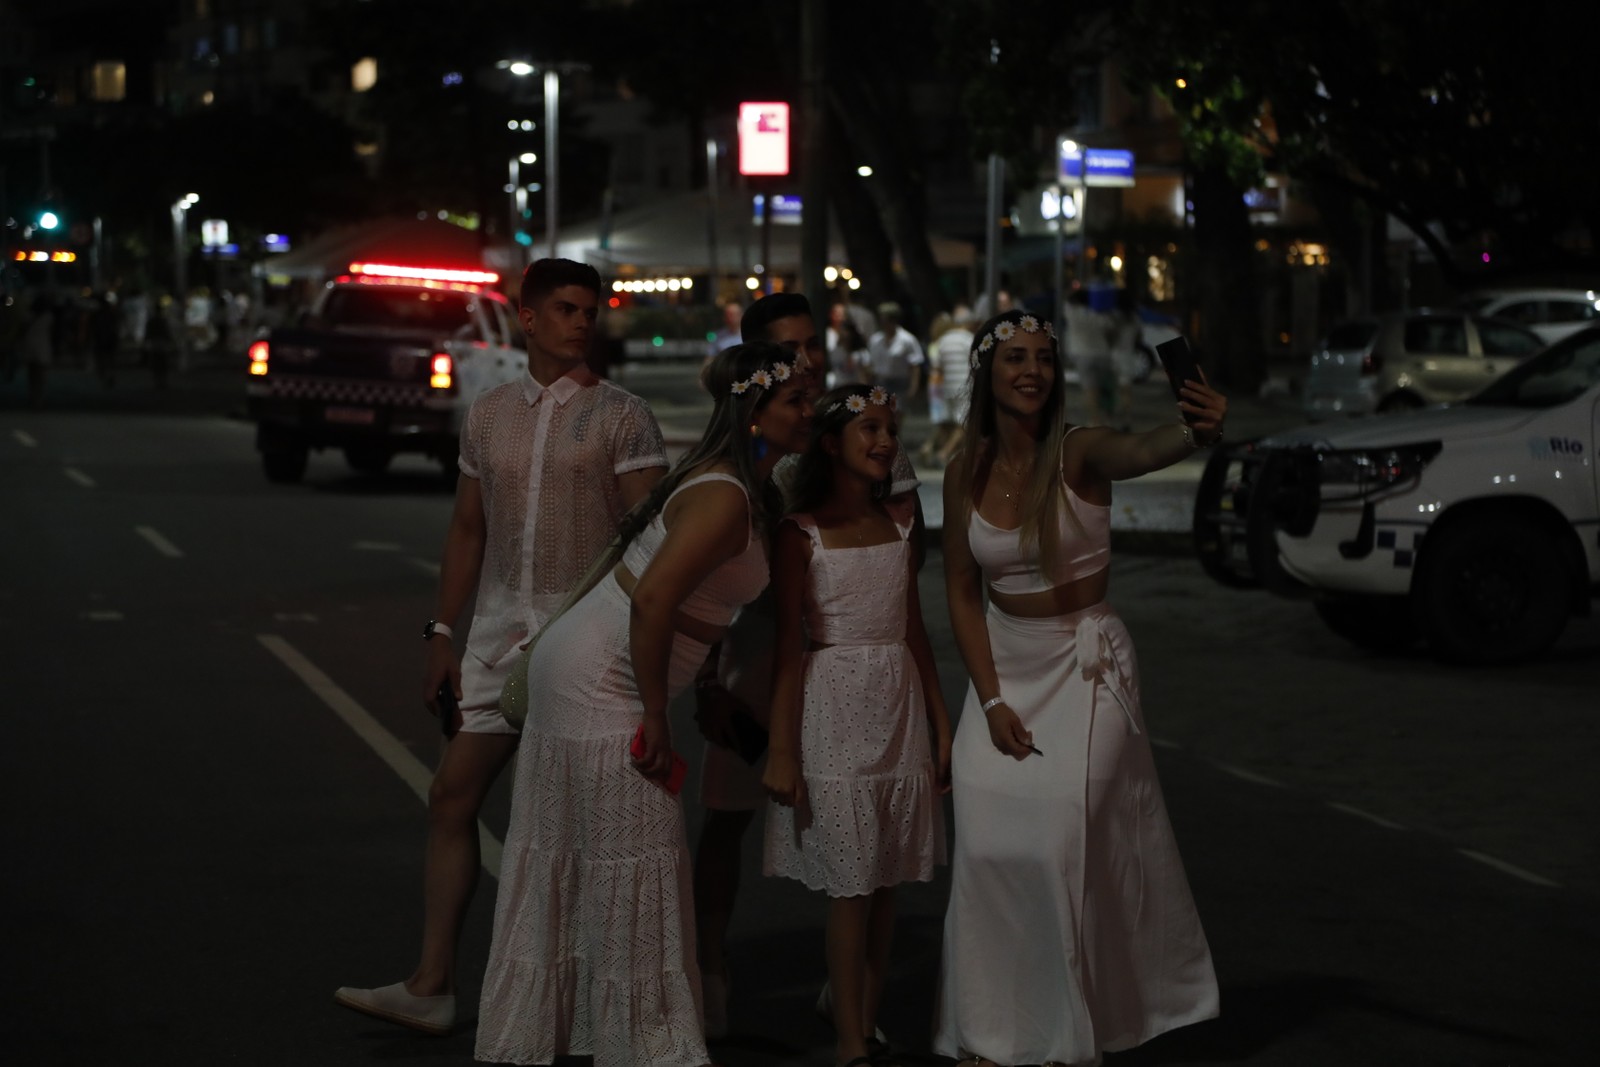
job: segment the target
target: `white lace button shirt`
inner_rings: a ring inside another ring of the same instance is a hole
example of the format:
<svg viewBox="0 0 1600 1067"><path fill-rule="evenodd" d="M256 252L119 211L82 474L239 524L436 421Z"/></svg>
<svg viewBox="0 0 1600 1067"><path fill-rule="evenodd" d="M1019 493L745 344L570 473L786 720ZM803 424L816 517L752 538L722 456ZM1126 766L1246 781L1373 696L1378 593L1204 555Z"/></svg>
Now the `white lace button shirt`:
<svg viewBox="0 0 1600 1067"><path fill-rule="evenodd" d="M461 433L459 466L463 475L480 481L486 524L486 542L467 651L491 668L538 630L612 539L625 509L616 478L629 472L668 465L660 428L645 401L582 367L545 387L529 376L487 391L472 404Z"/></svg>

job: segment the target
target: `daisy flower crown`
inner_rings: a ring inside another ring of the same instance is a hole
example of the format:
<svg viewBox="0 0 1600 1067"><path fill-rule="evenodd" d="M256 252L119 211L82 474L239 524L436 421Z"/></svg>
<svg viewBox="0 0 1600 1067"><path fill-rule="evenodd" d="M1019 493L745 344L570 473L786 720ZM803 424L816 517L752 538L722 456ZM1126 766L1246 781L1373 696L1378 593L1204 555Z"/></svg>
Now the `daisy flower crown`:
<svg viewBox="0 0 1600 1067"><path fill-rule="evenodd" d="M997 345L1010 340L1019 331L1026 333L1035 333L1044 332L1054 344L1057 340L1057 334L1052 323L1028 314L1015 321L1007 319L999 323L975 345L971 352L970 363L974 370L978 367L982 356L987 354Z"/></svg>
<svg viewBox="0 0 1600 1067"><path fill-rule="evenodd" d="M855 393L830 405L825 411L824 415L830 415L846 409L851 417L865 411L868 406L874 405L887 407L892 411L897 409L897 396L882 386L873 386L868 394Z"/></svg>
<svg viewBox="0 0 1600 1067"><path fill-rule="evenodd" d="M771 388L775 383L782 383L788 380L797 370L797 361L777 362L757 370L749 378L734 382L731 387L731 395L740 396L753 387L765 389Z"/></svg>

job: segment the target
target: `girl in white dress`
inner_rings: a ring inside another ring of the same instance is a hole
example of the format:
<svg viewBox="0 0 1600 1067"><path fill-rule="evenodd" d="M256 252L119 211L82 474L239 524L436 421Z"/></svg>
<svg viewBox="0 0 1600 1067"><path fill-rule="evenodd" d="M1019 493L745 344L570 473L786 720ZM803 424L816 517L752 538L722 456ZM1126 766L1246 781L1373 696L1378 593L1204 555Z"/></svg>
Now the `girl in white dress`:
<svg viewBox="0 0 1600 1067"><path fill-rule="evenodd" d="M736 612L768 584L765 534L775 501L766 482L778 460L806 443L813 406L786 348L757 342L732 347L714 357L705 380L716 402L704 436L624 520L620 534L582 593L543 629L502 697L502 712L523 721L490 955L483 986L475 1057L492 1063L549 1064L559 1055L590 1055L596 1067L699 1067L707 1063L682 808L669 784L675 760L665 714L670 700L685 688Z"/></svg>
<svg viewBox="0 0 1600 1067"><path fill-rule="evenodd" d="M949 765L951 733L921 612L910 535L914 520L914 500L881 501L898 449L894 398L881 387L853 385L834 389L819 401L812 445L801 459L794 489L796 511L777 529L773 567L777 630L769 754L764 782L771 796L765 844L765 874L791 877L830 896L826 949L838 1062L846 1067L868 1064L892 934L894 885L929 880L946 855L940 795Z"/></svg>
<svg viewBox="0 0 1600 1067"><path fill-rule="evenodd" d="M971 679L953 749L955 840L934 1049L971 1067L1005 1064L1095 1064L1102 1055L1218 1013L1218 994L1212 963L1165 810L1140 707L1137 668L1129 633L1107 603L1111 484L1171 465L1221 437L1226 400L1202 381L1184 384L1179 410L1194 420L1136 434L1067 425L1053 327L1032 315L1011 311L985 322L972 345L972 399L961 453L950 463L945 480L947 594L954 633Z"/></svg>

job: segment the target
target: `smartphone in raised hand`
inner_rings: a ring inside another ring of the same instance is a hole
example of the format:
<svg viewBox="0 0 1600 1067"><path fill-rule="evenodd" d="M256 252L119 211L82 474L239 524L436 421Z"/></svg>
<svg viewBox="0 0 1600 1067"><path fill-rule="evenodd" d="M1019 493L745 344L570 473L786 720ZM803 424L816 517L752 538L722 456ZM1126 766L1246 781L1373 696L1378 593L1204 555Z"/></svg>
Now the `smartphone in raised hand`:
<svg viewBox="0 0 1600 1067"><path fill-rule="evenodd" d="M1175 399L1182 401L1181 389L1187 380L1200 384L1202 380L1198 362L1186 338L1179 336L1156 345L1156 353L1166 373ZM1184 421L1192 423L1197 416L1184 411Z"/></svg>

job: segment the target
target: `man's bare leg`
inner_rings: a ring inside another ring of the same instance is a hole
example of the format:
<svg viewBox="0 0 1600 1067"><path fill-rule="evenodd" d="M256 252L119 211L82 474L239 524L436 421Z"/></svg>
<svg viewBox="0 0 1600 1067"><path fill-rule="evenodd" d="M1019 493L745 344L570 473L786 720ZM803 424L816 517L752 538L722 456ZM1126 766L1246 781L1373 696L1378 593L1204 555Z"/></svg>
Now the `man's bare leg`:
<svg viewBox="0 0 1600 1067"><path fill-rule="evenodd" d="M448 743L429 791L428 837L424 857L424 921L420 963L405 984L407 991L419 997L454 993L456 954L461 930L478 881L481 861L477 819L487 792L516 751L520 735L460 732Z"/></svg>

